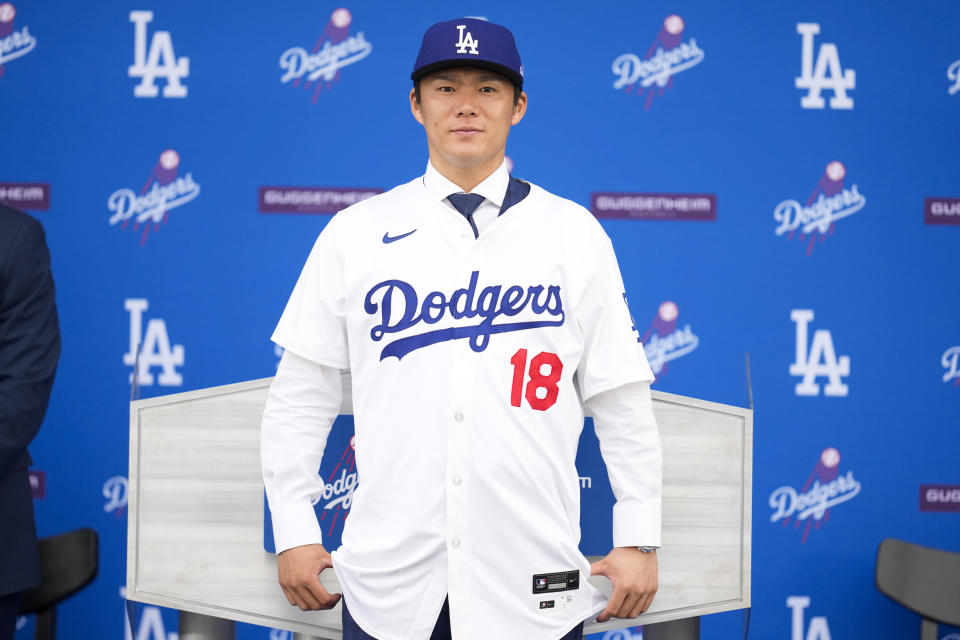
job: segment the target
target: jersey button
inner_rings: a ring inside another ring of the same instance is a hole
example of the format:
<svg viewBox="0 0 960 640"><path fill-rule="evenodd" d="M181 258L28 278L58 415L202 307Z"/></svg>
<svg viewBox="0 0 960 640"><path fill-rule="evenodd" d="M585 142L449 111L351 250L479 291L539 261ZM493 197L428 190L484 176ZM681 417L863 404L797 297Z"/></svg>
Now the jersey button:
<svg viewBox="0 0 960 640"><path fill-rule="evenodd" d="M456 475L452 478L452 482L454 486L460 486L462 482L462 478L458 475Z"/></svg>
<svg viewBox="0 0 960 640"><path fill-rule="evenodd" d="M459 538L455 538L451 540L451 546L456 549L460 546L460 540Z"/></svg>
<svg viewBox="0 0 960 640"><path fill-rule="evenodd" d="M464 418L464 416L462 412L458 411L454 414L454 420L458 422L462 422Z"/></svg>

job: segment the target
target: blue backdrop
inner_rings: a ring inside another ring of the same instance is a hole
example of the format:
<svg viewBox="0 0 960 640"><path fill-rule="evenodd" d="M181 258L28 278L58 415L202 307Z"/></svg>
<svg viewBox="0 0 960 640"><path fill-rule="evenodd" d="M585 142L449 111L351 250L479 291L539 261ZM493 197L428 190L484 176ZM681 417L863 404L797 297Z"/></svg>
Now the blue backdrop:
<svg viewBox="0 0 960 640"><path fill-rule="evenodd" d="M659 375L653 388L740 406L749 405L745 354L749 351L755 419L752 638L903 638L917 635L918 618L879 594L872 583L876 548L888 535L960 552L958 441L960 298L951 287L958 248L960 108L960 5L954 2L662 2L520 3L492 0L463 3L457 11L510 25L523 55L530 109L507 144L515 175L592 208L614 241L634 316ZM128 405L132 344L144 344L143 397L271 376L280 357L268 339L313 242L333 211L366 194L420 175L428 159L422 129L408 113L409 73L425 27L454 16L446 2L398 4L289 2L54 3L22 0L0 3L0 200L29 211L44 223L53 257L64 351L45 424L32 447L37 475L37 523L42 536L89 524L102 536L101 570L97 582L61 607L60 625L80 637L170 640L176 614L136 604L126 631L124 603ZM742 615L738 611L704 618L704 639L741 637ZM283 639L281 632L241 625L240 637Z"/></svg>

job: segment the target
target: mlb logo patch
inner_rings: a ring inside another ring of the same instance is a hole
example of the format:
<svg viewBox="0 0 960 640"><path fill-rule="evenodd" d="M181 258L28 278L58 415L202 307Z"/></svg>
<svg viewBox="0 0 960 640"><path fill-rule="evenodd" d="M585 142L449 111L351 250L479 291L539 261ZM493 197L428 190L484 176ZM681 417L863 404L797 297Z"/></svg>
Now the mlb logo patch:
<svg viewBox="0 0 960 640"><path fill-rule="evenodd" d="M546 578L537 578L536 583L537 588L542 588L546 587L547 582Z"/></svg>

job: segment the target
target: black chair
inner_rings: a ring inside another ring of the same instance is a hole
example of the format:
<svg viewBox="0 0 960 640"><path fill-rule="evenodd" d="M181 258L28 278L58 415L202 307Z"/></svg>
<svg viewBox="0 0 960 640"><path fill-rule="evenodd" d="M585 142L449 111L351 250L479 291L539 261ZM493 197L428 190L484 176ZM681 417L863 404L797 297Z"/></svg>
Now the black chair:
<svg viewBox="0 0 960 640"><path fill-rule="evenodd" d="M875 582L879 591L899 604L921 616L921 640L938 640L938 623L960 627L960 553L951 552L923 546L887 537L881 542L877 555L875 573Z"/></svg>
<svg viewBox="0 0 960 640"><path fill-rule="evenodd" d="M23 593L20 610L21 615L37 614L33 640L54 640L56 636L56 605L72 595L93 581L98 572L98 535L93 529L83 528L38 540L42 579L40 585Z"/></svg>

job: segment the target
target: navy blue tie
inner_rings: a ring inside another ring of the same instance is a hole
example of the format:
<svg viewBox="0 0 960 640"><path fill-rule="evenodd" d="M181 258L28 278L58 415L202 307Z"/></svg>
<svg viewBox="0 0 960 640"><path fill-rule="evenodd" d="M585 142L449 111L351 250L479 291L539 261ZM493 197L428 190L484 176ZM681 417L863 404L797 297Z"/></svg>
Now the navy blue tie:
<svg viewBox="0 0 960 640"><path fill-rule="evenodd" d="M478 194L455 193L448 196L450 203L462 214L469 219L485 198Z"/></svg>
<svg viewBox="0 0 960 640"><path fill-rule="evenodd" d="M478 208L485 198L478 194L473 194L457 193L455 194L450 194L447 199L460 213L464 215L471 226L476 238L479 234L475 223L472 218L473 212Z"/></svg>

